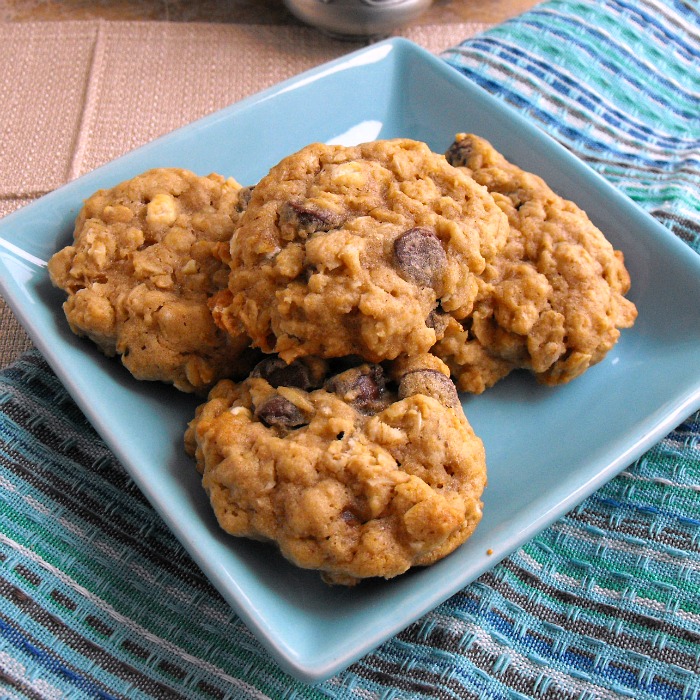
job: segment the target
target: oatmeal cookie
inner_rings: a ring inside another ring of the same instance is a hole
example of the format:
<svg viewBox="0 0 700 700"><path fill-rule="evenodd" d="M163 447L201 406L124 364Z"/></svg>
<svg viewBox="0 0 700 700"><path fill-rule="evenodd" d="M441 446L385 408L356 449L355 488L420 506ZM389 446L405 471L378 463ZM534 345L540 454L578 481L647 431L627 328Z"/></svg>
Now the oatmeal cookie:
<svg viewBox="0 0 700 700"><path fill-rule="evenodd" d="M445 313L460 319L470 314L477 291L477 277L505 243L508 222L486 190L420 142L398 139L376 141L353 147L312 144L282 161L256 186L231 246L233 270L228 291L217 295L213 304L216 321L234 335L246 332L263 351L278 353L287 363L305 354L329 358L355 354L373 362L426 352L442 334Z"/></svg>
<svg viewBox="0 0 700 700"><path fill-rule="evenodd" d="M242 384L225 380L216 385L188 427L184 444L194 456L220 527L233 535L276 542L285 557L300 567L319 570L328 583L350 585L369 577L393 578L413 566L428 565L449 554L472 534L482 515L481 495L487 478L483 445L466 420L446 366L432 355L389 364L387 371L379 364L338 363L310 357L299 358L288 365L275 356L263 361Z"/></svg>
<svg viewBox="0 0 700 700"><path fill-rule="evenodd" d="M510 232L504 249L488 263L479 280L479 291L472 315L464 319L450 318L441 340L432 350L448 364L460 390L479 393L518 367L530 370L541 384L556 385L568 382L602 359L618 340L620 329L632 326L638 313L634 304L624 297L631 284L621 251L616 251L580 208L559 196L540 178L510 163L485 140L471 134L459 134L446 155L448 162L463 170L488 189L509 220Z"/></svg>
<svg viewBox="0 0 700 700"><path fill-rule="evenodd" d="M63 308L71 328L77 334L92 339L107 356L120 355L124 365L137 379L165 381L184 391L206 391L221 377L247 374L251 367L247 360L249 340L243 333L227 334L215 325L207 300L228 284L230 240L244 203L245 191L232 179L213 174L203 178L183 169L164 168L151 170L107 190L98 191L86 200L75 224L73 244L56 253L48 263L52 283L69 294Z"/></svg>

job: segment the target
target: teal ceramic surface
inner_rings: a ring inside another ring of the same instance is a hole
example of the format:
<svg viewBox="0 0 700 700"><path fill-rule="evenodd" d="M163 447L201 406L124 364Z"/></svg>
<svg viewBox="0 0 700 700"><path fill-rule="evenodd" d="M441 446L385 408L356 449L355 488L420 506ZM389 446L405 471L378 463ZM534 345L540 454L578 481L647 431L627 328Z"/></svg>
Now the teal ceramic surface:
<svg viewBox="0 0 700 700"><path fill-rule="evenodd" d="M700 406L700 258L640 208L543 133L435 57L407 41L398 39L379 43L322 66L178 130L75 181L0 221L0 290L35 342L102 437L210 580L284 669L306 681L321 680L339 671L459 590L607 481ZM455 553L430 568L413 571L392 581L366 582L352 589L324 586L317 574L288 565L272 547L225 536L218 528L191 460L182 451L182 435L197 401L169 387L135 381L117 361L102 357L91 344L70 333L61 308L64 294L52 288L45 268L48 257L71 240L72 225L84 198L154 166L180 166L204 175L214 171L252 185L283 157L313 141L346 143L400 136L424 140L437 152L444 152L458 130L478 133L491 141L507 158L544 177L560 194L576 201L624 254L632 279L631 299L638 305L639 317L604 361L570 384L553 389L539 386L527 375L510 377L479 397L463 397L466 415L486 445L489 471L484 518L475 535Z"/></svg>

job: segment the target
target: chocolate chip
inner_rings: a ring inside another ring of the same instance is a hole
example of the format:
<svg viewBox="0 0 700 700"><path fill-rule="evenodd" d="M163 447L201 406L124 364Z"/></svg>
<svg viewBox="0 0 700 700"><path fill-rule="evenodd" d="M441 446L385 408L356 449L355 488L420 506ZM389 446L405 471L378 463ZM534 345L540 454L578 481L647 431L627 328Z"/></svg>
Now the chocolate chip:
<svg viewBox="0 0 700 700"><path fill-rule="evenodd" d="M279 395L274 395L256 409L255 415L264 423L269 426L278 426L288 428L295 428L307 423L302 412L290 401Z"/></svg>
<svg viewBox="0 0 700 700"><path fill-rule="evenodd" d="M377 412L385 407L386 382L383 370L380 365L372 364L366 364L341 373L329 379L326 385L327 390L334 392L361 413L370 414Z"/></svg>
<svg viewBox="0 0 700 700"><path fill-rule="evenodd" d="M473 150L471 142L468 140L454 141L445 154L448 163L455 167L466 167Z"/></svg>
<svg viewBox="0 0 700 700"><path fill-rule="evenodd" d="M280 229L284 232L291 227L297 233L309 235L321 231L329 231L342 225L344 217L336 212L310 204L303 204L299 202L286 202L280 209Z"/></svg>
<svg viewBox="0 0 700 700"><path fill-rule="evenodd" d="M402 399L418 394L420 394L434 398L444 405L450 408L456 408L460 403L456 387L449 377L436 370L428 369L421 369L409 372L402 377L399 384L398 396Z"/></svg>
<svg viewBox="0 0 700 700"><path fill-rule="evenodd" d="M289 365L279 357L271 357L263 360L255 366L251 373L251 377L258 377L264 379L274 388L282 386L299 388L306 391L319 386L318 378L313 377L310 367L297 359Z"/></svg>
<svg viewBox="0 0 700 700"><path fill-rule="evenodd" d="M241 212L247 209L249 203L255 186L250 186L241 189L238 194L237 210Z"/></svg>
<svg viewBox="0 0 700 700"><path fill-rule="evenodd" d="M434 329L436 335L436 339L439 340L443 338L446 329L449 322L449 316L444 312L438 309L433 309L429 314L425 322L427 327Z"/></svg>
<svg viewBox="0 0 700 700"><path fill-rule="evenodd" d="M447 264L447 256L437 235L430 229L422 227L415 227L404 232L394 241L394 262L400 273L404 278L419 285L433 287L438 286Z"/></svg>
<svg viewBox="0 0 700 700"><path fill-rule="evenodd" d="M345 508L340 514L340 519L348 525L351 526L356 526L362 523L358 513L354 509L350 508Z"/></svg>

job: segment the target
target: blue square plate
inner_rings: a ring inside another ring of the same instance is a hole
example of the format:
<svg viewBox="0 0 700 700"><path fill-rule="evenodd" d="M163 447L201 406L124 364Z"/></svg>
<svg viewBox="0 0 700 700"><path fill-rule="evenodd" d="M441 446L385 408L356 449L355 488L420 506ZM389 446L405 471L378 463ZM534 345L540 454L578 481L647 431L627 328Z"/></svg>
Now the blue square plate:
<svg viewBox="0 0 700 700"><path fill-rule="evenodd" d="M0 291L89 419L208 577L284 669L305 681L318 681L338 672L459 590L607 481L678 424L700 404L700 257L565 149L440 60L410 42L398 39L382 42L315 69L174 132L63 187L0 221ZM70 332L61 309L63 294L51 288L44 261L70 241L73 222L85 197L155 166L181 166L203 175L213 171L253 184L277 161L313 141L349 143L400 136L426 141L436 152L444 152L458 131L474 132L490 140L507 158L544 177L564 196L576 201L624 254L633 280L631 295L640 317L605 360L571 384L554 389L540 387L529 376L511 376L480 397L463 397L466 414L487 448L489 475L484 518L475 535L454 554L430 568L414 571L389 582L366 582L351 590L324 586L317 574L289 566L271 549L226 536L218 529L191 460L182 452L182 434L197 401L168 387L134 381L117 361L107 359Z"/></svg>

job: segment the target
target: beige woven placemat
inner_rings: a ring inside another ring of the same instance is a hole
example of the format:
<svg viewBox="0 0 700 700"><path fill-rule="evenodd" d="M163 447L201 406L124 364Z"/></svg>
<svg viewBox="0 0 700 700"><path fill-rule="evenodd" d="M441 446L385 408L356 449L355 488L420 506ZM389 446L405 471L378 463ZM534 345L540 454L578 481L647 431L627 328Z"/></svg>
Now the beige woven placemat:
<svg viewBox="0 0 700 700"><path fill-rule="evenodd" d="M0 217L75 178L163 134L305 70L361 47L360 43L338 41L305 27L287 26L88 21L84 22L0 23L0 134ZM476 24L447 24L412 28L399 33L436 54L486 27ZM32 344L0 298L0 367L7 365Z"/></svg>

